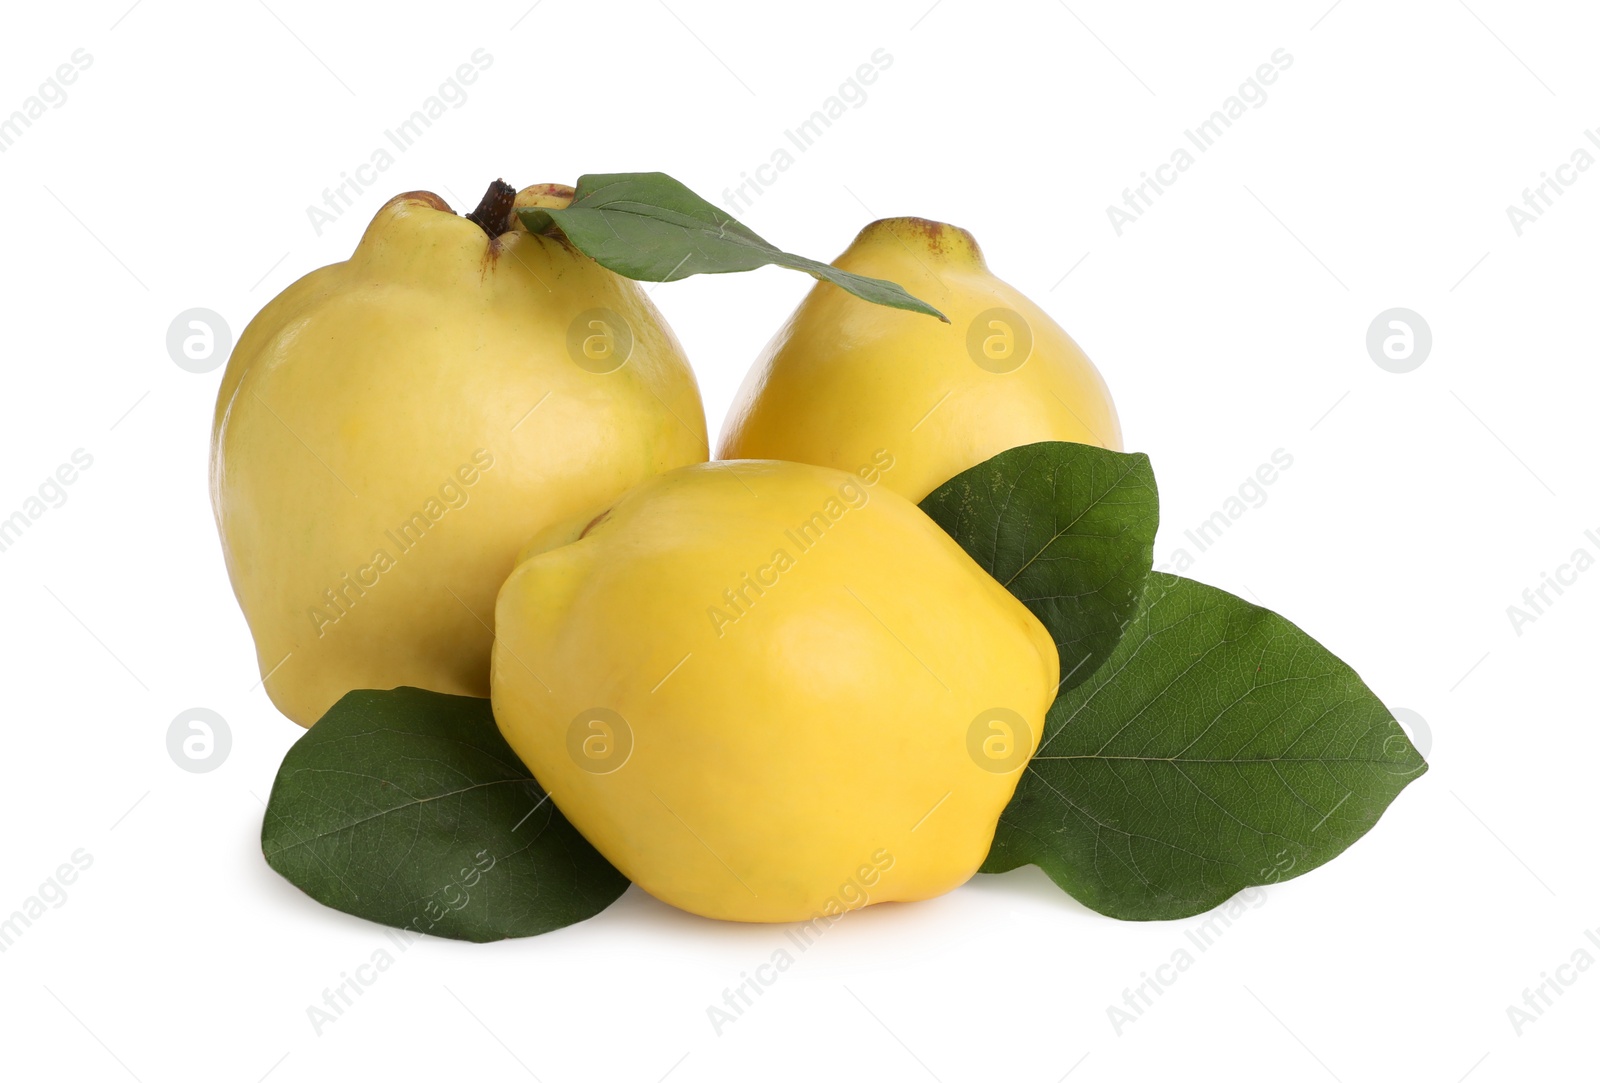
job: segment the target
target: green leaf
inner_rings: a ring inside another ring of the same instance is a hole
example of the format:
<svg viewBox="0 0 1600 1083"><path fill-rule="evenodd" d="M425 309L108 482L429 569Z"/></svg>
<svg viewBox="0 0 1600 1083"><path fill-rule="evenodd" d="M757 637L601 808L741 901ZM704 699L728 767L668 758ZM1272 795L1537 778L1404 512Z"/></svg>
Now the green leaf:
<svg viewBox="0 0 1600 1083"><path fill-rule="evenodd" d="M920 506L982 566L1026 605L1052 634L1060 653L1062 681L1058 693L1086 681L1108 656L1137 607L1140 590L1150 569L1158 516L1157 488L1148 458L1074 443L1047 442L1010 449L948 481L923 500Z"/></svg>
<svg viewBox="0 0 1600 1083"><path fill-rule="evenodd" d="M1086 682L1057 700L1047 718L1044 737L1001 820L984 872L998 872L1036 863L1063 889L1095 911L1123 919L1174 919L1208 911L1243 888L1298 876L1335 857L1369 829L1399 792L1428 768L1389 711L1350 668L1286 619L1215 588L1173 576L1151 575L1134 621L1104 665Z"/></svg>
<svg viewBox="0 0 1600 1083"><path fill-rule="evenodd" d="M771 264L805 272L873 303L935 316L948 324L946 316L892 282L848 273L821 262L783 252L673 178L663 173L622 173L580 176L572 203L566 208L520 208L517 213L530 232L547 232L553 223L578 249L612 271L638 281L672 281L696 274L746 271Z"/></svg>
<svg viewBox="0 0 1600 1083"><path fill-rule="evenodd" d="M414 688L349 692L288 751L273 786L262 830L262 850L270 866L313 898L333 908L388 925L458 939L485 941L539 934L590 918L614 901L629 885L561 815L500 735L486 699L447 695Z"/></svg>

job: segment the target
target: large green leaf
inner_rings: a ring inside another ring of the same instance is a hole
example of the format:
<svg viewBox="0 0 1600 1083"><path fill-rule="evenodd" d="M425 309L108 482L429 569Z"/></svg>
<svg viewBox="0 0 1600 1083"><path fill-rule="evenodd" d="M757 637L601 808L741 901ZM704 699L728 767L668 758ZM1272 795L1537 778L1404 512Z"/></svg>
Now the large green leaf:
<svg viewBox="0 0 1600 1083"><path fill-rule="evenodd" d="M801 271L834 284L869 302L949 319L893 282L843 272L825 263L781 251L741 223L663 172L586 175L579 178L572 203L566 208L520 208L517 213L531 232L546 232L553 223L582 252L609 269L628 278L645 281L673 281L696 274L746 271L771 264Z"/></svg>
<svg viewBox="0 0 1600 1083"><path fill-rule="evenodd" d="M1061 655L1061 692L1084 682L1105 659L1136 610L1140 590L1150 569L1159 512L1156 485L1148 458L1075 443L1047 442L1010 449L946 482L922 501L921 508L960 543L973 558L1024 603L1050 631Z"/></svg>
<svg viewBox="0 0 1600 1083"><path fill-rule="evenodd" d="M1061 887L1093 910L1123 919L1171 919L1207 911L1245 887L1298 876L1335 857L1370 828L1397 794L1428 767L1391 714L1350 668L1289 621L1220 590L1174 576L1150 576L1137 615L1107 661L1083 684L1060 697L1049 712L1042 741L1001 820L984 872L1037 864Z"/></svg>
<svg viewBox="0 0 1600 1083"><path fill-rule="evenodd" d="M629 884L559 813L498 732L487 700L401 687L392 691L351 691L289 749L273 786L262 830L262 848L269 865L309 895L330 907L385 924L457 939L485 941L544 933L591 917L613 902Z"/></svg>

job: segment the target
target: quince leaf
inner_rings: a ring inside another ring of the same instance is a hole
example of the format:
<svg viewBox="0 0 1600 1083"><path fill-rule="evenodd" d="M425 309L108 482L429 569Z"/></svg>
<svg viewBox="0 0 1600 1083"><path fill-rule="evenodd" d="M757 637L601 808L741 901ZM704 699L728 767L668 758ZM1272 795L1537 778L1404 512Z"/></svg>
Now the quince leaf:
<svg viewBox="0 0 1600 1083"><path fill-rule="evenodd" d="M1155 479L1147 455L1122 453L1076 443L1043 442L1007 450L946 482L922 501L921 508L1038 617L1052 635L1060 652L1061 693L1087 680L1110 653L1137 608L1139 593L1150 570L1159 511Z"/></svg>
<svg viewBox="0 0 1600 1083"><path fill-rule="evenodd" d="M272 789L262 830L262 852L275 870L320 903L350 914L411 931L479 942L539 934L584 920L608 907L629 884L563 817L497 731L488 700L399 687L391 691L353 690L340 700L287 752Z"/></svg>
<svg viewBox="0 0 1600 1083"><path fill-rule="evenodd" d="M665 173L586 174L580 178L568 208L520 208L517 212L527 229L538 234L557 226L574 246L603 266L626 277L643 281L673 281L696 274L740 272L771 265L799 270L832 283L869 302L934 316L947 323L946 316L894 283L838 270L831 265L782 251Z"/></svg>
<svg viewBox="0 0 1600 1083"><path fill-rule="evenodd" d="M1399 792L1428 768L1385 706L1347 665L1283 617L1222 591L1181 577L1154 574L1145 585L1138 612L1106 662L1085 682L1055 700L1040 744L1000 821L985 873L1036 863L1064 890L1095 911L1124 920L1180 919L1211 909L1243 888L1299 876L1335 857L1371 828Z"/></svg>

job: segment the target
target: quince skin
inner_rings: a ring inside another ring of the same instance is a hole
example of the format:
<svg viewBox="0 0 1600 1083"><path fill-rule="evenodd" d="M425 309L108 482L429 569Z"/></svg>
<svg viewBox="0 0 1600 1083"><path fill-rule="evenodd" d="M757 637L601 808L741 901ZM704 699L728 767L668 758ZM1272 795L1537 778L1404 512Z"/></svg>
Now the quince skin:
<svg viewBox="0 0 1600 1083"><path fill-rule="evenodd" d="M567 817L602 854L641 888L675 906L712 918L772 922L830 919L866 903L923 899L948 891L971 878L987 854L998 818L1036 746L1059 676L1058 650L1043 625L918 508L886 487L899 463L881 450L852 473L787 462L721 462L686 467L645 481L596 518L553 526L535 540L498 595L492 688L494 716L503 734Z"/></svg>
<svg viewBox="0 0 1600 1083"><path fill-rule="evenodd" d="M223 377L214 417L211 482L214 509L233 586L254 637L266 691L286 716L308 727L349 690L410 685L452 694L487 695L495 595L528 538L551 522L595 512L652 474L706 459L708 449L698 388L677 340L640 288L554 238L527 233L512 211L514 205L565 206L572 189L540 184L517 194L499 182L472 217L460 217L431 192L404 193L380 208L350 260L313 271L269 303L244 330Z"/></svg>
<svg viewBox="0 0 1600 1083"><path fill-rule="evenodd" d="M886 483L902 495L918 502L950 478L1010 448L1043 441L1071 441L1121 450L1121 431L1110 393L1095 367L1062 328L1019 291L992 275L972 234L958 227L917 218L893 218L870 223L832 264L839 269L896 282L948 315L948 324L914 313L867 303L826 282L818 282L757 359L729 411L720 442L718 458L775 458L849 469L878 447L892 451L899 465Z"/></svg>

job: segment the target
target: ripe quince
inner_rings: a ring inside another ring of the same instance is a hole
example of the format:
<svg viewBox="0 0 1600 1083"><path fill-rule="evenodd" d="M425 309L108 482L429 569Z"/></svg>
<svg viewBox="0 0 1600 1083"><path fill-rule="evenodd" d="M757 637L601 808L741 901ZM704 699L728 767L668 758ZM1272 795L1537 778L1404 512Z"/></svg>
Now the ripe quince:
<svg viewBox="0 0 1600 1083"><path fill-rule="evenodd" d="M826 282L818 282L757 359L730 409L720 441L718 458L777 458L848 469L878 448L889 448L899 464L886 484L916 502L957 474L1011 448L1040 441L1072 441L1121 451L1121 431L1112 398L1098 371L1066 332L1026 296L991 273L974 237L962 228L918 218L891 218L870 223L832 264L839 269L896 282L948 315L948 324L914 313L867 303Z"/></svg>
<svg viewBox="0 0 1600 1083"><path fill-rule="evenodd" d="M867 903L934 897L967 881L985 859L999 817L1035 747L1059 677L1057 648L1043 625L915 505L893 492L887 480L902 468L896 455L877 448L852 473L790 462L736 461L688 466L647 480L597 516L550 527L534 540L498 595L492 684L493 712L501 731L565 815L618 869L652 895L697 915L744 921L825 921Z"/></svg>
<svg viewBox="0 0 1600 1083"><path fill-rule="evenodd" d="M518 193L498 181L477 210L463 218L432 192L406 192L381 207L349 260L311 272L270 302L245 329L225 371L216 405L212 446L212 497L230 578L251 629L267 693L288 718L308 727L349 690L409 685L449 693L486 696L495 595L528 538L551 522L597 511L646 477L707 458L704 416L696 382L676 338L641 289L555 238L528 233L513 206L565 206L572 189L540 184Z"/></svg>

